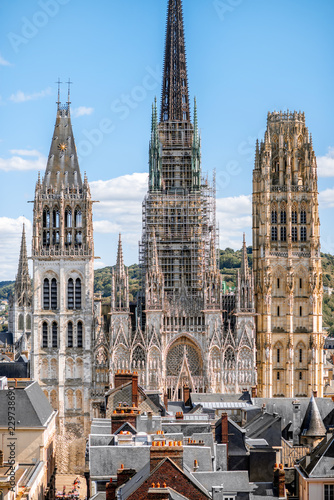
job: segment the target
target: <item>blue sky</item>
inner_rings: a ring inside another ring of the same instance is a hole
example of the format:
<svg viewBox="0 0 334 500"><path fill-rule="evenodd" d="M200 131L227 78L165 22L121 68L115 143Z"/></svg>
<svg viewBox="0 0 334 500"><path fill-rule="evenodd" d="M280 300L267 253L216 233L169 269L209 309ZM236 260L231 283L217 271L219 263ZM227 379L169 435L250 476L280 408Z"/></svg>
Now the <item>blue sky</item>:
<svg viewBox="0 0 334 500"><path fill-rule="evenodd" d="M151 105L155 95L160 99L167 0L96 0L2 0L0 7L0 280L15 279L22 221L26 221L29 243L31 238L32 204L38 169L43 175L55 121L58 76L64 82L71 78L72 121L82 172L87 171L94 199L101 202L94 205L95 246L98 266L115 264L118 233L123 233L125 263L129 265L138 261L137 243L141 233L141 203L146 191ZM333 119L334 99L333 36L334 2L330 0L183 0L184 10L190 95L197 98L199 121L202 137L202 168L211 178L213 170L217 170L217 212L220 229L220 247L240 248L243 231L251 244L251 182L256 138L263 138L268 110L305 110L307 125L312 135L319 168L319 195L323 251L334 253L334 239L331 222L334 214L334 128ZM67 87L62 86L62 101L67 101Z"/></svg>

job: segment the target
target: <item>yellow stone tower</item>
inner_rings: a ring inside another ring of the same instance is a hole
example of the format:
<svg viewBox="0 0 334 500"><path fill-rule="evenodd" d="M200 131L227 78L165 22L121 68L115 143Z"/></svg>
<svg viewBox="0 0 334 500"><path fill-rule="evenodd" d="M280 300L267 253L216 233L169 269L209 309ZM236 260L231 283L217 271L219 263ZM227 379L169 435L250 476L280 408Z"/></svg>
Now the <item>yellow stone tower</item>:
<svg viewBox="0 0 334 500"><path fill-rule="evenodd" d="M322 299L323 292L320 250L320 225L318 209L317 166L311 138L305 123L305 113L268 113L267 128L264 141L257 145L253 176L253 263L257 320L257 339L258 395L262 397L279 397L310 396L315 390L318 396L323 396L323 358Z"/></svg>

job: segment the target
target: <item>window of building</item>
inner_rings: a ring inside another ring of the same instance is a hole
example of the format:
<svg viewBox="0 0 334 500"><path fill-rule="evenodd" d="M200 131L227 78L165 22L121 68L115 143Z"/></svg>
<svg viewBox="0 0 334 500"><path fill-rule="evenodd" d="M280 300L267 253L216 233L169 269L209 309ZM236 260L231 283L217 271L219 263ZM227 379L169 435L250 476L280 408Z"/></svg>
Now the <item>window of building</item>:
<svg viewBox="0 0 334 500"><path fill-rule="evenodd" d="M75 237L75 244L77 245L81 245L82 243L82 233L81 231L77 231Z"/></svg>
<svg viewBox="0 0 334 500"><path fill-rule="evenodd" d="M50 231L43 231L43 246L50 246Z"/></svg>
<svg viewBox="0 0 334 500"><path fill-rule="evenodd" d="M69 230L66 234L66 245L71 245L72 243L72 234Z"/></svg>
<svg viewBox="0 0 334 500"><path fill-rule="evenodd" d="M302 278L300 278L299 283L299 288L302 289Z"/></svg>
<svg viewBox="0 0 334 500"><path fill-rule="evenodd" d="M74 282L72 278L71 277L68 281L68 309L73 310L74 308Z"/></svg>
<svg viewBox="0 0 334 500"><path fill-rule="evenodd" d="M291 216L292 224L297 224L298 222L297 211L292 211Z"/></svg>
<svg viewBox="0 0 334 500"><path fill-rule="evenodd" d="M303 359L303 351L300 347L299 352L299 362L302 363Z"/></svg>
<svg viewBox="0 0 334 500"><path fill-rule="evenodd" d="M292 242L297 242L297 227L292 227Z"/></svg>
<svg viewBox="0 0 334 500"><path fill-rule="evenodd" d="M75 227L80 228L82 227L82 213L80 209L77 209L75 212Z"/></svg>
<svg viewBox="0 0 334 500"><path fill-rule="evenodd" d="M300 306L299 311L300 317L302 317L302 306Z"/></svg>
<svg viewBox="0 0 334 500"><path fill-rule="evenodd" d="M334 484L325 484L324 487L324 500L334 500Z"/></svg>
<svg viewBox="0 0 334 500"><path fill-rule="evenodd" d="M72 212L70 208L67 208L65 211L65 227L67 228L71 228L72 226Z"/></svg>
<svg viewBox="0 0 334 500"><path fill-rule="evenodd" d="M280 350L281 349L277 348L277 363L280 363Z"/></svg>
<svg viewBox="0 0 334 500"><path fill-rule="evenodd" d="M285 226L280 228L281 241L285 242L287 237L286 235L287 235L286 231L286 227Z"/></svg>
<svg viewBox="0 0 334 500"><path fill-rule="evenodd" d="M280 306L277 306L277 315L279 318L280 314Z"/></svg>
<svg viewBox="0 0 334 500"><path fill-rule="evenodd" d="M280 280L281 279L277 278L277 287L279 290L280 286Z"/></svg>
<svg viewBox="0 0 334 500"><path fill-rule="evenodd" d="M43 227L46 228L50 228L50 214L49 209L44 209L43 214Z"/></svg>
<svg viewBox="0 0 334 500"><path fill-rule="evenodd" d="M73 323L71 322L69 322L67 328L67 346L70 348L74 347L73 346Z"/></svg>
<svg viewBox="0 0 334 500"><path fill-rule="evenodd" d="M281 211L281 215L280 220L281 224L286 224L287 217L286 216L286 211Z"/></svg>
<svg viewBox="0 0 334 500"><path fill-rule="evenodd" d="M302 374L302 372L299 372L299 380L302 380L303 379Z"/></svg>
<svg viewBox="0 0 334 500"><path fill-rule="evenodd" d="M277 380L280 380L280 373L278 370L277 375Z"/></svg>
<svg viewBox="0 0 334 500"><path fill-rule="evenodd" d="M48 326L46 322L43 322L42 329L42 346L43 348L47 348L48 346Z"/></svg>
<svg viewBox="0 0 334 500"><path fill-rule="evenodd" d="M307 234L306 227L301 227L300 231L301 235L301 241L304 242L305 242L307 238L306 239Z"/></svg>
<svg viewBox="0 0 334 500"><path fill-rule="evenodd" d="M56 322L53 322L52 325L52 346L53 348L57 348L58 346L58 326Z"/></svg>
<svg viewBox="0 0 334 500"><path fill-rule="evenodd" d="M45 310L49 310L50 308L50 296L49 279L45 278L43 284L43 309Z"/></svg>
<svg viewBox="0 0 334 500"><path fill-rule="evenodd" d="M277 227L272 227L271 230L271 240L273 241L277 241Z"/></svg>
<svg viewBox="0 0 334 500"><path fill-rule="evenodd" d="M306 224L306 211L304 210L302 210L300 216L300 220L301 224Z"/></svg>
<svg viewBox="0 0 334 500"><path fill-rule="evenodd" d="M20 314L18 320L18 328L19 330L23 330L24 328L24 321L23 314Z"/></svg>
<svg viewBox="0 0 334 500"><path fill-rule="evenodd" d="M273 224L277 224L277 211L272 211L271 214L271 223Z"/></svg>
<svg viewBox="0 0 334 500"><path fill-rule="evenodd" d="M57 281L54 277L51 281L51 308L52 310L56 310L57 308Z"/></svg>
<svg viewBox="0 0 334 500"><path fill-rule="evenodd" d="M79 321L77 325L77 346L78 348L82 348L83 346L83 325L81 321Z"/></svg>
<svg viewBox="0 0 334 500"><path fill-rule="evenodd" d="M60 226L60 216L58 208L53 211L53 227L55 228L59 228Z"/></svg>
<svg viewBox="0 0 334 500"><path fill-rule="evenodd" d="M27 330L31 330L31 317L29 313L26 317L26 328Z"/></svg>
<svg viewBox="0 0 334 500"><path fill-rule="evenodd" d="M81 295L82 297L81 288L81 282L80 278L77 278L75 284L75 309L81 309Z"/></svg>

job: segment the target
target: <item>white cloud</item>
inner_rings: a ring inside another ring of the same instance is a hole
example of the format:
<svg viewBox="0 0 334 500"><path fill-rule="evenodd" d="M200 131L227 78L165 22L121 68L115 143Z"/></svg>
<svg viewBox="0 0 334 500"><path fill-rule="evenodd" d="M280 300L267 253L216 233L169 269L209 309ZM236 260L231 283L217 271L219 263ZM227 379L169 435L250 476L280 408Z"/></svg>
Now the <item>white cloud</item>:
<svg viewBox="0 0 334 500"><path fill-rule="evenodd" d="M33 94L27 94L20 90L10 96L9 99L10 100L16 103L20 103L33 100L37 100L43 98L52 94L52 90L51 87L48 88L39 92L31 93Z"/></svg>
<svg viewBox="0 0 334 500"><path fill-rule="evenodd" d="M13 156L7 159L5 158L0 158L0 171L16 171L39 170L44 170L46 165L47 159L43 154L36 150L11 150L10 152Z"/></svg>
<svg viewBox="0 0 334 500"><path fill-rule="evenodd" d="M334 188L329 188L319 193L319 199L318 197L320 208L322 208L322 209L334 207Z"/></svg>
<svg viewBox="0 0 334 500"><path fill-rule="evenodd" d="M80 106L81 107L71 109L71 115L76 118L79 117L83 116L90 115L94 112L94 108L90 107Z"/></svg>
<svg viewBox="0 0 334 500"><path fill-rule="evenodd" d="M98 200L101 202L94 205L94 231L98 233L115 235L121 232L124 245L130 246L136 249L141 236L142 226L142 203L147 191L148 174L144 173L135 173L104 181L94 181L90 183L93 200Z"/></svg>
<svg viewBox="0 0 334 500"><path fill-rule="evenodd" d="M230 247L234 249L240 249L242 245L243 232L247 233L247 245L251 244L252 212L252 200L251 195L240 195L242 196L221 198L217 199L217 222L220 228L220 248Z"/></svg>
<svg viewBox="0 0 334 500"><path fill-rule="evenodd" d="M30 255L31 251L32 225L30 221L23 216L16 219L5 217L0 217L0 267L1 271L0 276L0 281L14 280L17 272L21 240L23 223L25 223L27 247L28 251L28 255Z"/></svg>
<svg viewBox="0 0 334 500"><path fill-rule="evenodd" d="M328 152L325 156L319 157L317 157L318 173L319 177L334 177L334 147L330 147L328 148Z"/></svg>
<svg viewBox="0 0 334 500"><path fill-rule="evenodd" d="M11 64L1 56L1 53L0 55L0 66L10 66Z"/></svg>

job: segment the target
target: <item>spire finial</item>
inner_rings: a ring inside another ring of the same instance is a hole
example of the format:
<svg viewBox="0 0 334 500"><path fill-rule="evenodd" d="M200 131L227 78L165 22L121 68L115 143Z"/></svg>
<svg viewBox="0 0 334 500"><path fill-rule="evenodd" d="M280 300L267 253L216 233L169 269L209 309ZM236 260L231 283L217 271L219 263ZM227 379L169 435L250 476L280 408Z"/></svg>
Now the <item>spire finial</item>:
<svg viewBox="0 0 334 500"><path fill-rule="evenodd" d="M182 0L169 0L167 22L164 63L164 72L162 92L161 122L169 121L190 122L190 117L189 98L186 59L182 4Z"/></svg>
<svg viewBox="0 0 334 500"><path fill-rule="evenodd" d="M70 86L71 84L72 86L73 82L71 82L70 77L68 81L69 82L65 82L68 84L68 99L67 103L68 105L71 104L70 97Z"/></svg>
<svg viewBox="0 0 334 500"><path fill-rule="evenodd" d="M120 275L121 275L125 272L123 256L122 245L121 233L119 233L119 237L117 254L116 271Z"/></svg>
<svg viewBox="0 0 334 500"><path fill-rule="evenodd" d="M243 233L243 245L242 252L241 271L241 276L245 277L248 272L248 264L247 247L246 242L245 233Z"/></svg>
<svg viewBox="0 0 334 500"><path fill-rule="evenodd" d="M57 107L59 110L60 103L61 105L60 98L60 85L63 83L59 80L61 79L58 77L58 81L56 82L58 86L58 96Z"/></svg>

